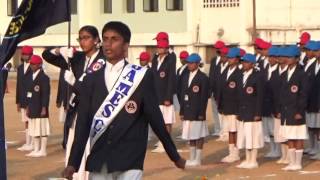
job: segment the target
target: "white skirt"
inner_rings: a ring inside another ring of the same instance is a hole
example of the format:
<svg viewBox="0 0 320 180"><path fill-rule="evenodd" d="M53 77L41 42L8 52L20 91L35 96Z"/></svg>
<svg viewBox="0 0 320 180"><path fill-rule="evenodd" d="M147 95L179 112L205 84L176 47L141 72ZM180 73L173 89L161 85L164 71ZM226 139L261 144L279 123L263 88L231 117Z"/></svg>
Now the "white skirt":
<svg viewBox="0 0 320 180"><path fill-rule="evenodd" d="M222 116L223 125L225 126L225 130L229 132L237 132L237 122L238 120L236 119L236 115L222 115L221 118Z"/></svg>
<svg viewBox="0 0 320 180"><path fill-rule="evenodd" d="M284 125L284 127L282 131L282 133L285 139L290 140L303 140L308 139L308 137L307 128L305 124L301 125Z"/></svg>
<svg viewBox="0 0 320 180"><path fill-rule="evenodd" d="M251 122L237 121L238 126L237 137L237 147L240 149L256 149L263 148L264 144L264 139L262 125L262 121L255 122Z"/></svg>
<svg viewBox="0 0 320 180"><path fill-rule="evenodd" d="M273 136L274 132L274 118L272 117L262 117L263 129L264 136Z"/></svg>
<svg viewBox="0 0 320 180"><path fill-rule="evenodd" d="M182 128L183 126L182 133L182 139L187 140L196 140L202 138L203 138L209 135L208 127L206 121L197 121L183 120Z"/></svg>
<svg viewBox="0 0 320 180"><path fill-rule="evenodd" d="M49 119L47 118L34 118L29 120L29 126L28 124L29 130L30 137L31 136L35 137L38 136L49 136L50 134L50 126Z"/></svg>
<svg viewBox="0 0 320 180"><path fill-rule="evenodd" d="M175 115L174 106L172 105L169 106L159 105L160 110L162 113L164 120L165 124L174 124L175 122Z"/></svg>
<svg viewBox="0 0 320 180"><path fill-rule="evenodd" d="M29 119L26 114L26 109L25 108L21 108L21 121L24 122L28 122Z"/></svg>
<svg viewBox="0 0 320 180"><path fill-rule="evenodd" d="M312 128L320 128L320 113L306 113L306 121L307 127Z"/></svg>
<svg viewBox="0 0 320 180"><path fill-rule="evenodd" d="M284 136L284 126L281 126L281 119L277 118L274 118L274 141L277 143L282 143L287 141Z"/></svg>

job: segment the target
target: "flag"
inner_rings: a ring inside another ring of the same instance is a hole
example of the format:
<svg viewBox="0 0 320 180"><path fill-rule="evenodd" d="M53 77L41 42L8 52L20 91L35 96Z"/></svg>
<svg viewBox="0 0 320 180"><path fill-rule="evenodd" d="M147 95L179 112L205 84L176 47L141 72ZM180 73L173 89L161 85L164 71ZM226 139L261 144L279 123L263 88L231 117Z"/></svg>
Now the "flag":
<svg viewBox="0 0 320 180"><path fill-rule="evenodd" d="M40 35L45 33L46 29L51 26L60 23L67 21L70 21L70 11L69 0L23 0L17 11L15 15L12 19L3 38L2 43L0 47L0 67L3 67L4 64L10 60L14 53L18 44L23 41Z"/></svg>
<svg viewBox="0 0 320 180"><path fill-rule="evenodd" d="M2 43L0 47L0 70L6 62L8 62L13 55L16 49L18 44L23 41L40 35L45 33L46 29L51 26L66 21L70 21L70 11L69 0L23 0L17 11L15 15L12 19L8 27L3 39ZM0 180L7 180L6 169L6 160L5 139L4 118L3 105L2 86L4 85L2 79L2 73L0 73L0 138Z"/></svg>

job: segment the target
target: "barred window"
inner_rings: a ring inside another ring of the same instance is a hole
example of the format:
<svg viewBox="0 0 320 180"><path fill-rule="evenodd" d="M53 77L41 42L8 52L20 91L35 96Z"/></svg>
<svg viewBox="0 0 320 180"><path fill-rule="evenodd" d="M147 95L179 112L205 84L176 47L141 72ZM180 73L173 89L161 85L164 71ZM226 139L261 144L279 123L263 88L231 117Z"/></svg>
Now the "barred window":
<svg viewBox="0 0 320 180"><path fill-rule="evenodd" d="M135 0L127 0L127 12L130 13L134 13L135 11Z"/></svg>
<svg viewBox="0 0 320 180"><path fill-rule="evenodd" d="M183 10L183 0L167 0L167 10L174 10L172 11L177 10Z"/></svg>
<svg viewBox="0 0 320 180"><path fill-rule="evenodd" d="M240 5L240 0L203 0L203 8L228 8L239 7Z"/></svg>
<svg viewBox="0 0 320 180"><path fill-rule="evenodd" d="M143 3L143 10L146 12L158 12L158 0L144 0Z"/></svg>
<svg viewBox="0 0 320 180"><path fill-rule="evenodd" d="M77 8L78 4L77 0L71 0L70 2L71 14L77 14Z"/></svg>
<svg viewBox="0 0 320 180"><path fill-rule="evenodd" d="M112 0L104 0L104 13L110 13L108 14L112 13Z"/></svg>

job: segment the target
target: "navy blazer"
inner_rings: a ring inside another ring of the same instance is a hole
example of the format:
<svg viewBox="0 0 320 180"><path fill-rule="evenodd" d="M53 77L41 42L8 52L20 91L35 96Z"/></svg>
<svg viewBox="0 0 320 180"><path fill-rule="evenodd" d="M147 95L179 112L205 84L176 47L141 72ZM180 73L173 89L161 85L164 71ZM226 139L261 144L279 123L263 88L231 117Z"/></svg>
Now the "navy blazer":
<svg viewBox="0 0 320 180"><path fill-rule="evenodd" d="M314 113L318 112L317 109L317 97L316 99L319 89L317 89L316 84L316 79L315 70L317 61L316 61L310 65L305 73L307 75L308 79L308 96L306 112L310 113Z"/></svg>
<svg viewBox="0 0 320 180"><path fill-rule="evenodd" d="M241 81L241 85L238 90L239 90L239 110L238 115L240 120L243 121L248 122L252 122L254 121L254 117L257 116L261 117L262 115L262 108L264 87L263 78L261 72L255 70L254 69L252 73L248 78L246 83L243 87L243 77L242 75Z"/></svg>
<svg viewBox="0 0 320 180"><path fill-rule="evenodd" d="M183 77L187 74L188 74L188 70L189 72L187 65L187 63L185 68L184 68L182 72L179 72L182 70L182 66L178 68L177 73L176 77L177 76L176 80L177 84L177 97L180 104L182 100L183 100L181 96L182 80Z"/></svg>
<svg viewBox="0 0 320 180"><path fill-rule="evenodd" d="M306 123L305 118L305 112L307 105L308 82L308 78L306 74L303 69L299 66L297 64L297 66L288 83L288 80L287 82L288 73L289 69L285 74L285 80L282 84L281 88L280 89L280 98L281 96L280 102L281 122L282 126L285 122L287 126L288 125L301 125ZM299 114L303 117L299 121L294 119L295 114Z"/></svg>
<svg viewBox="0 0 320 180"><path fill-rule="evenodd" d="M26 92L32 96L28 96L27 100L28 116L30 118L48 118L49 116L49 110L50 88L50 80L48 76L44 73L42 69L41 69L39 73L35 79L29 84ZM43 116L41 116L41 112L43 107L46 108L46 114ZM32 74L31 77L32 79Z"/></svg>
<svg viewBox="0 0 320 180"><path fill-rule="evenodd" d="M140 84L128 101L135 102L134 112L128 112L124 107L115 118L108 128L97 141L92 148L90 154L87 159L86 166L86 170L92 172L99 172L105 163L109 173L134 169L138 169L142 170L144 162L147 147L148 127L149 123L157 136L158 136L170 158L174 162L178 161L180 157L172 140L165 127L164 120L158 105L154 88L152 71L148 70ZM94 73L87 75L83 82L83 87L80 96L80 101L74 141L72 146L68 164L74 167L78 170L89 135L90 129L94 115L109 93L105 84L105 67Z"/></svg>
<svg viewBox="0 0 320 180"><path fill-rule="evenodd" d="M226 71L223 74L220 82L221 86L221 89L219 90L217 98L218 108L221 113L225 115L234 115L238 114L239 102L239 93L238 89L242 84L241 79L242 81L242 71L237 67L227 80L227 74L229 67L228 67Z"/></svg>
<svg viewBox="0 0 320 180"><path fill-rule="evenodd" d="M274 71L273 71L270 79L268 85L271 89L272 103L273 101L272 111L273 115L280 113L280 99L282 98L280 94L280 89L282 85L285 81L286 76L286 74L284 71L281 75L279 72L279 65L278 68Z"/></svg>
<svg viewBox="0 0 320 180"><path fill-rule="evenodd" d="M182 118L185 120L197 121L198 120L205 120L206 118L206 114L207 104L209 96L209 82L208 77L200 70L199 69L195 76L192 80L190 84L190 86L188 86L188 82L190 74L190 72L188 72L184 77L183 75L182 84L181 94L182 100L181 98L180 115L185 117ZM202 117L201 119L198 117Z"/></svg>
<svg viewBox="0 0 320 180"><path fill-rule="evenodd" d="M27 88L28 84L30 84L32 80L32 72L29 66L25 74L24 71L24 65L22 62L22 64L18 66L17 70L17 74L16 91L16 104L20 104L21 109L22 108L26 108L27 104Z"/></svg>
<svg viewBox="0 0 320 180"><path fill-rule="evenodd" d="M217 63L218 56L216 56L211 59L211 60L209 72L209 83L210 87L209 85L210 91L209 89L210 98L211 96L215 96L214 93L215 95L215 91L216 89L215 90L216 85L215 87L218 78L217 78L220 73L220 67L221 61L220 61Z"/></svg>
<svg viewBox="0 0 320 180"><path fill-rule="evenodd" d="M158 99L158 104L160 105L164 105L164 101L170 101L171 105L173 102L173 95L175 94L176 90L176 62L175 55L171 53L169 53L164 59L161 65L160 66L159 70L157 69L158 63L158 55L155 55L152 60L152 65L151 69L154 75L154 84L156 92L156 96Z"/></svg>

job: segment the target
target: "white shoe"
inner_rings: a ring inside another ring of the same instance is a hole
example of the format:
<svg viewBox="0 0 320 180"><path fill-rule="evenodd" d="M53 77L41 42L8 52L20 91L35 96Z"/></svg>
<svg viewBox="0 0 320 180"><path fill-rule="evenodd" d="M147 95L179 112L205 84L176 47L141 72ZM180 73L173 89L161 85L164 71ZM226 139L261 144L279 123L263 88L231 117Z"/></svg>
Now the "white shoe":
<svg viewBox="0 0 320 180"><path fill-rule="evenodd" d="M285 167L281 169L287 171L288 171L293 169L294 165L290 164Z"/></svg>
<svg viewBox="0 0 320 180"><path fill-rule="evenodd" d="M238 156L229 155L227 156L221 160L221 162L228 163L232 163L240 160L240 157Z"/></svg>
<svg viewBox="0 0 320 180"><path fill-rule="evenodd" d="M186 162L186 166L193 167L191 166L196 166L196 164L195 160L187 160Z"/></svg>
<svg viewBox="0 0 320 180"><path fill-rule="evenodd" d="M244 161L242 162L238 165L235 167L239 168L243 168L249 164L247 161Z"/></svg>
<svg viewBox="0 0 320 180"><path fill-rule="evenodd" d="M31 148L33 147L30 145L25 144L20 147L16 149L18 150L21 151L29 151L31 146ZM31 150L32 150L33 149L31 149Z"/></svg>
<svg viewBox="0 0 320 180"><path fill-rule="evenodd" d="M275 163L280 164L289 164L289 161L285 159L281 159L283 158L280 159Z"/></svg>
<svg viewBox="0 0 320 180"><path fill-rule="evenodd" d="M270 142L270 137L268 136L264 136L264 142Z"/></svg>
<svg viewBox="0 0 320 180"><path fill-rule="evenodd" d="M32 151L29 153L24 156L31 157L38 153L38 151L34 151L36 150Z"/></svg>
<svg viewBox="0 0 320 180"><path fill-rule="evenodd" d="M26 151L32 151L34 149L33 145L26 145L25 150Z"/></svg>
<svg viewBox="0 0 320 180"><path fill-rule="evenodd" d="M287 171L292 171L301 170L302 168L302 166L300 165L289 165L284 168L281 169Z"/></svg>
<svg viewBox="0 0 320 180"><path fill-rule="evenodd" d="M220 133L216 132L215 132L210 135L214 137L219 137Z"/></svg>
<svg viewBox="0 0 320 180"><path fill-rule="evenodd" d="M161 146L159 146L150 152L155 153L164 153L165 151L163 147Z"/></svg>
<svg viewBox="0 0 320 180"><path fill-rule="evenodd" d="M251 169L258 168L258 163L256 162L252 163L247 163L247 164L242 167L246 169Z"/></svg>

